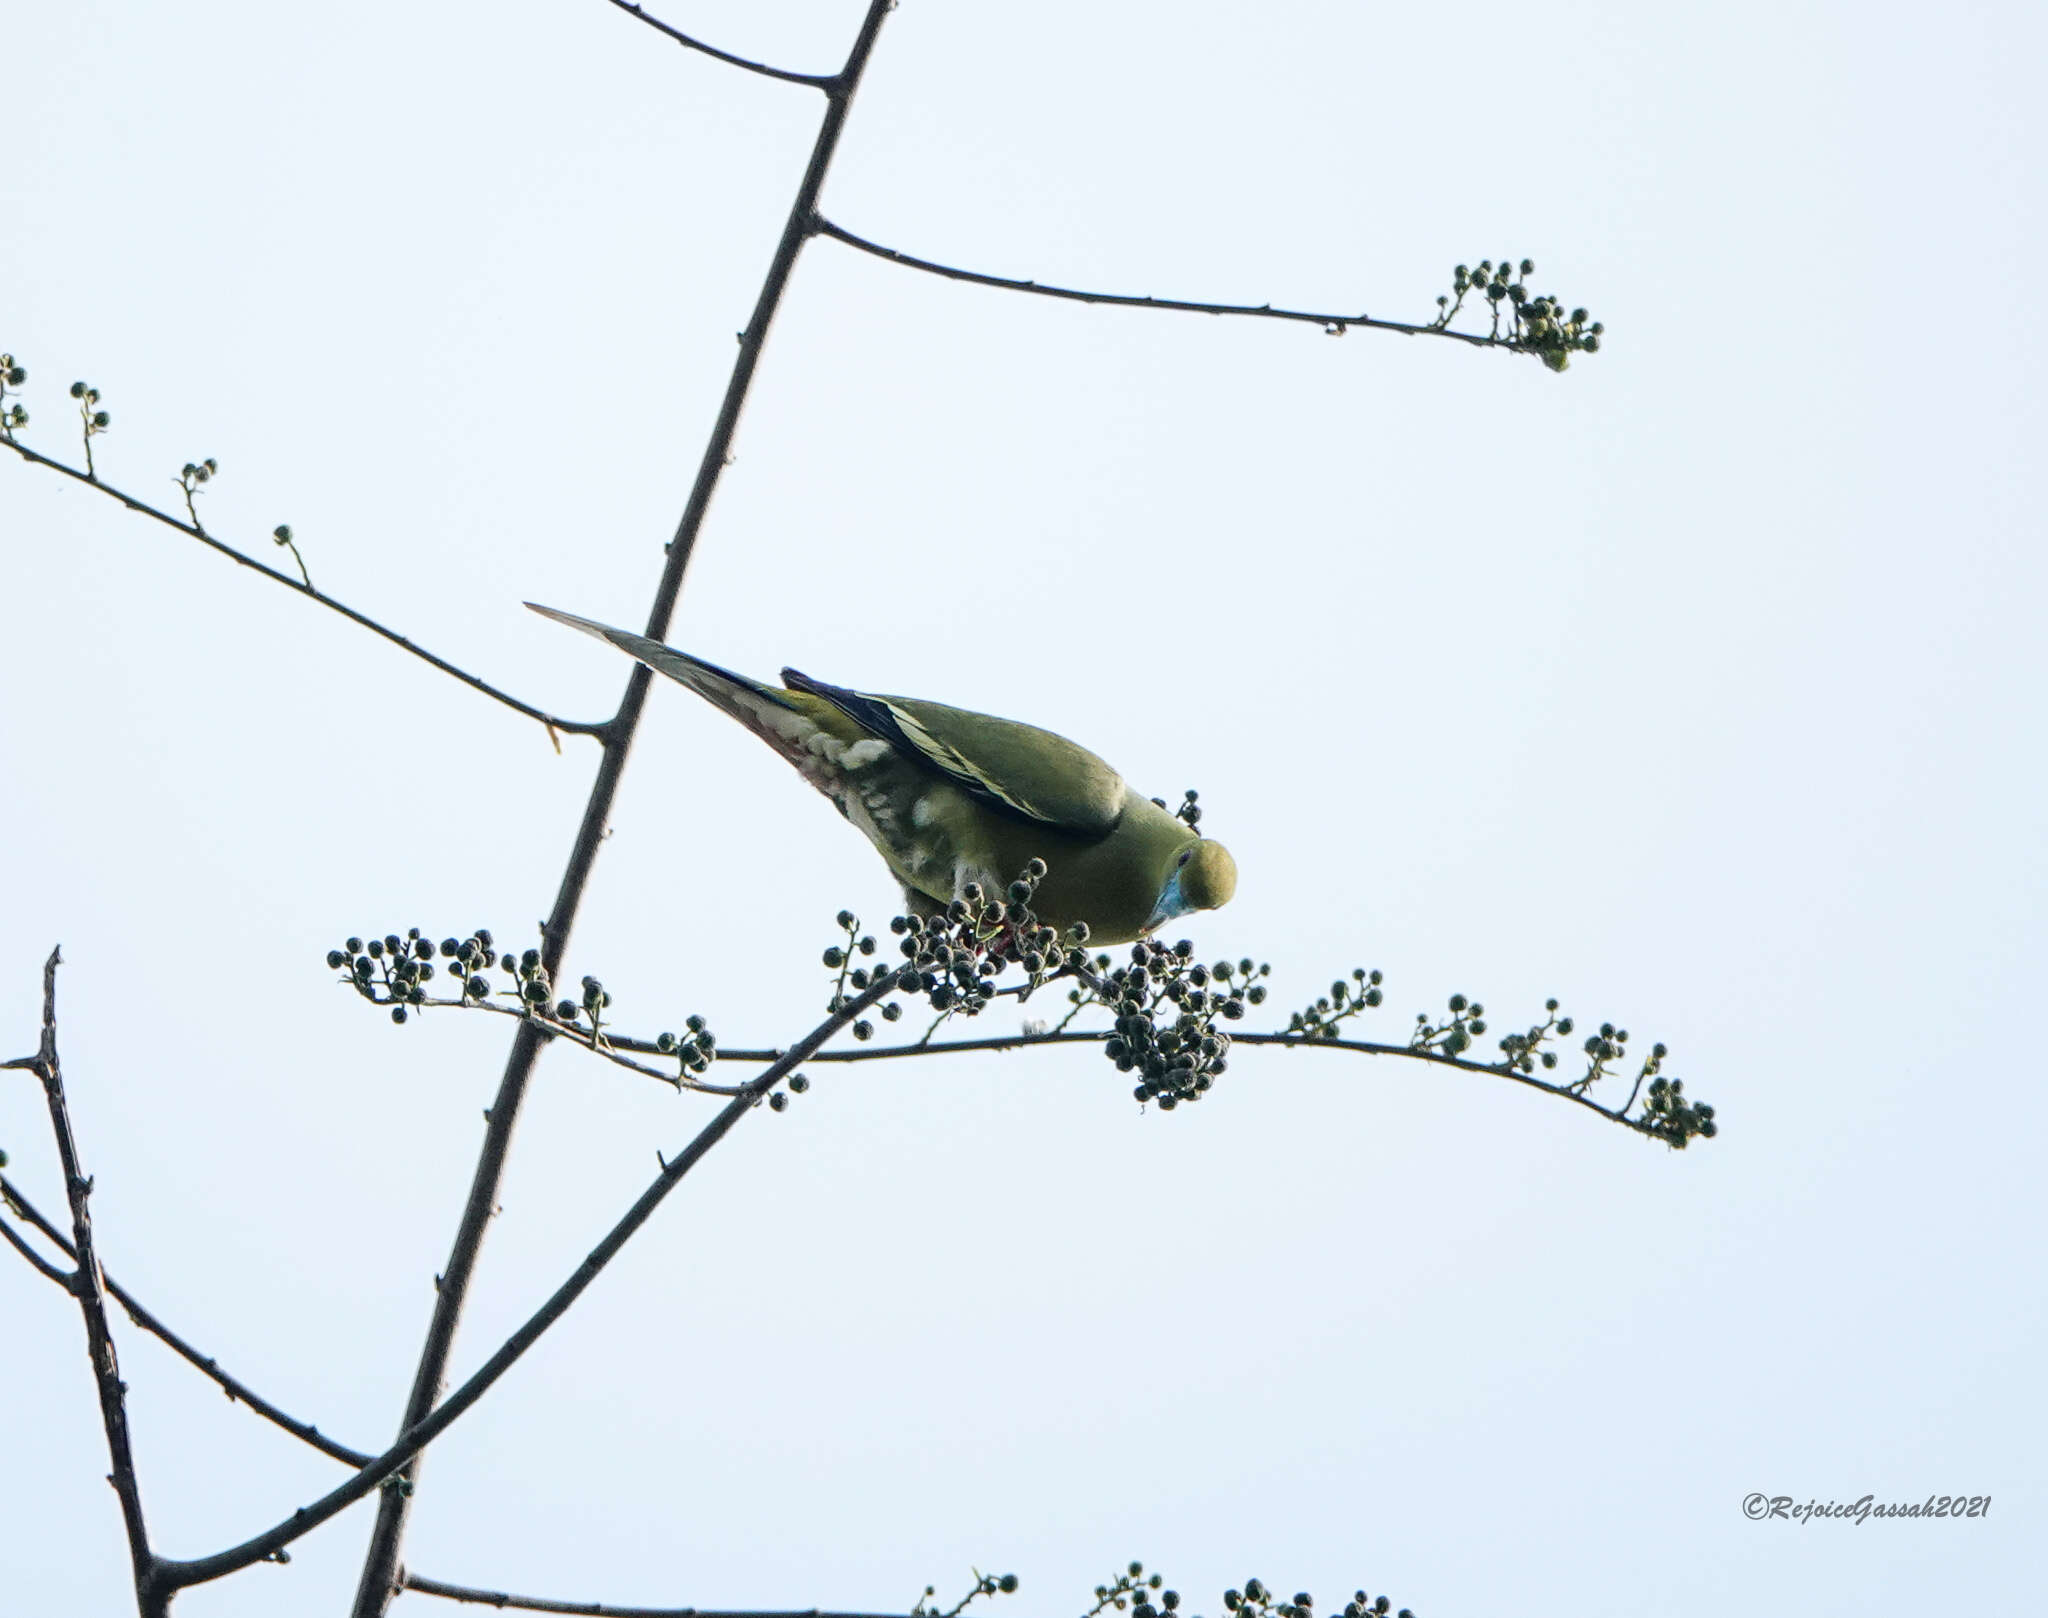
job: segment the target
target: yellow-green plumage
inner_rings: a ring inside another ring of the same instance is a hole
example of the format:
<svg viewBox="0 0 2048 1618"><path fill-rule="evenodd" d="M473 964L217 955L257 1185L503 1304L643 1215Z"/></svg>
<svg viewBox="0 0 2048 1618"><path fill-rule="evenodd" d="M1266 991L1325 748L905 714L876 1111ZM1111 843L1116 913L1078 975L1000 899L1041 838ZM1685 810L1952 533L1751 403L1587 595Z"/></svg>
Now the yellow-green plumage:
<svg viewBox="0 0 2048 1618"><path fill-rule="evenodd" d="M878 850L919 910L945 905L971 881L997 893L1035 857L1048 867L1031 903L1042 920L1061 929L1084 921L1095 943L1129 942L1174 916L1227 903L1235 888L1235 866L1227 851L1128 786L1105 761L1064 738L1036 727L917 699L871 695L829 685L785 668L783 688L770 687L632 633L529 603L533 610L595 636L695 691L766 741L836 805Z"/></svg>

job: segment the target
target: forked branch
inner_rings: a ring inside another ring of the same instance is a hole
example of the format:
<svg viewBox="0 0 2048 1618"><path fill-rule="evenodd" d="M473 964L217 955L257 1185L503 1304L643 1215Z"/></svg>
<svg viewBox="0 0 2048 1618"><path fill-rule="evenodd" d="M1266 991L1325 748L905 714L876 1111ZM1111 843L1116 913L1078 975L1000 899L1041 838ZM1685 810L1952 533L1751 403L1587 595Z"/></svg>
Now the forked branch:
<svg viewBox="0 0 2048 1618"><path fill-rule="evenodd" d="M115 1299L135 1325L151 1334L221 1387L229 1399L245 1405L254 1413L307 1444L345 1464L361 1467L374 1457L329 1438L315 1426L297 1419L258 1393L170 1328L103 1269L101 1274L107 1293ZM71 1242L4 1175L0 1175L0 1203L42 1234L74 1261L77 1253ZM74 1275L53 1265L32 1249L10 1223L0 1218L0 1234L48 1279L71 1291Z"/></svg>
<svg viewBox="0 0 2048 1618"><path fill-rule="evenodd" d="M462 1384L423 1419L408 1427L391 1447L334 1490L251 1539L210 1556L184 1561L160 1561L155 1565L164 1588L174 1591L216 1579L265 1560L273 1560L295 1541L398 1476L408 1463L474 1405L576 1302L696 1164L796 1068L889 991L894 977L839 1008L746 1086L675 1158L663 1161L661 1172L565 1282Z"/></svg>
<svg viewBox="0 0 2048 1618"><path fill-rule="evenodd" d="M765 342L802 248L856 90L893 0L870 0L844 65L827 90L826 105L810 156L740 342L721 403L675 532L669 542L643 631L656 641L666 636L695 546L732 447ZM417 1365L400 1427L413 1430L436 1406L486 1230L495 1210L513 1134L544 1038L534 1025L519 1025L508 1056ZM606 727L601 759L543 933L540 958L551 977L559 972L653 681L649 669L635 663L617 711ZM398 1558L411 1494L392 1489L381 1499L352 1610L353 1618L381 1618L397 1588Z"/></svg>
<svg viewBox="0 0 2048 1618"><path fill-rule="evenodd" d="M72 1224L70 1248L77 1264L67 1286L80 1306L112 1469L108 1480L117 1494L129 1550L135 1590L144 1618L155 1618L168 1611L168 1596L157 1580L160 1565L149 1545L125 1407L126 1383L122 1380L104 1303L104 1285L96 1252L89 1200L93 1183L82 1170L71 1125L58 1052L54 989L62 950L53 947L43 969L42 1027L37 1054L5 1063L6 1068L31 1070L41 1082L66 1190Z"/></svg>

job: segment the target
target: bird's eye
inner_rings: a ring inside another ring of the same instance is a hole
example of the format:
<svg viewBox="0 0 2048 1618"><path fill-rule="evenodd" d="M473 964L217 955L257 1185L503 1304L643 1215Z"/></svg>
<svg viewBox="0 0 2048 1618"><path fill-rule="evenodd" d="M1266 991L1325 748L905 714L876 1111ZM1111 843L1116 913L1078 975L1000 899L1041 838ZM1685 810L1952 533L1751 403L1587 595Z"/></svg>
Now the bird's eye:
<svg viewBox="0 0 2048 1618"><path fill-rule="evenodd" d="M1177 867L1183 867L1189 862L1192 852L1190 849L1182 852L1177 861Z"/></svg>

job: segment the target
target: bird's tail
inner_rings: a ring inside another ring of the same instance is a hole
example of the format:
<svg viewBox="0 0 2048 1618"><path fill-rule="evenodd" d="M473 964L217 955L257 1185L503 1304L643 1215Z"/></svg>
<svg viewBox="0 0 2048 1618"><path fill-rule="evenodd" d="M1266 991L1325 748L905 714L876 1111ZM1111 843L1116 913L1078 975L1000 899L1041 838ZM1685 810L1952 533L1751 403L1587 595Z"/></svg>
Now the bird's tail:
<svg viewBox="0 0 2048 1618"><path fill-rule="evenodd" d="M606 642L654 670L686 686L758 734L783 730L782 715L795 709L784 692L672 648L647 637L527 601L529 609Z"/></svg>

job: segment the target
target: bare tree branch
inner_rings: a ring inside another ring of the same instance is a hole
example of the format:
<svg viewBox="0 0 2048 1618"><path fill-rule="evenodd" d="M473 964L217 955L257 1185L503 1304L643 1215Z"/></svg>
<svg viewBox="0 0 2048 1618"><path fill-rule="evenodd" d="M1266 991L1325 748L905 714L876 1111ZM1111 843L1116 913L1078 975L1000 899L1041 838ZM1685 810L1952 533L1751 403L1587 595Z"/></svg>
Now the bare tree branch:
<svg viewBox="0 0 2048 1618"><path fill-rule="evenodd" d="M107 1292L119 1302L133 1323L156 1337L222 1388L230 1400L246 1404L254 1413L340 1462L359 1467L368 1464L373 1457L329 1438L312 1425L298 1420L267 1400L175 1333L112 1277L101 1273ZM40 1231L69 1256L76 1257L72 1244L4 1176L0 1176L0 1201ZM0 1220L0 1232L48 1277L68 1291L72 1288L72 1277L36 1255L9 1225Z"/></svg>
<svg viewBox="0 0 2048 1618"><path fill-rule="evenodd" d="M40 1255L10 1223L0 1219L0 1238L4 1238L27 1262L46 1278L68 1293L73 1292L74 1282L73 1272L61 1269Z"/></svg>
<svg viewBox="0 0 2048 1618"><path fill-rule="evenodd" d="M611 1037L608 1031L601 1035L593 1030L564 1022L541 1009L501 1005L477 999L437 996L410 1003L417 1006L475 1010L541 1024L548 1035L570 1042L597 1056L638 1075L651 1078L677 1090L729 1098L740 1093L739 1087L709 1083L690 1077L669 1073L636 1061L624 1053L661 1054L659 1046L650 1041ZM778 1059L782 1052L770 1050L757 1053L753 1059L764 1062ZM389 1000L373 999L374 1004L391 1004Z"/></svg>
<svg viewBox="0 0 2048 1618"><path fill-rule="evenodd" d="M1441 337L1481 348L1498 348L1520 353L1533 351L1524 345L1507 338L1450 330L1444 325L1386 320L1363 314L1320 313L1265 304L1256 306L1089 291L958 268L895 250L854 234L820 215L812 220L813 231L888 262L957 281L1075 302L1227 316L1253 317L1317 325L1332 335L1341 335L1351 327L1391 331L1407 335Z"/></svg>
<svg viewBox="0 0 2048 1618"><path fill-rule="evenodd" d="M699 532L731 449L745 401L776 312L805 241L845 120L891 0L871 0L844 67L828 86L826 110L808 163L738 348L735 365L664 565L644 631L651 639L665 639ZM530 1020L515 1035L430 1322L400 1428L409 1432L424 1424L436 1405L488 1221L497 1204L505 1162L543 1036ZM557 976L654 677L646 666L634 664L618 711L602 730L603 755L542 940L544 964L551 979ZM351 1618L381 1618L397 1588L398 1555L412 1496L408 1489L392 1489L381 1500Z"/></svg>
<svg viewBox="0 0 2048 1618"><path fill-rule="evenodd" d="M660 1174L550 1298L482 1364L476 1372L423 1419L407 1428L393 1446L336 1489L255 1537L213 1555L185 1561L160 1560L156 1565L163 1587L173 1591L217 1579L269 1558L401 1473L415 1456L465 1413L568 1311L694 1166L792 1071L894 987L893 977L877 984L833 1013L747 1085L676 1157L664 1161ZM398 1590L398 1570L393 1567L392 1593Z"/></svg>
<svg viewBox="0 0 2048 1618"><path fill-rule="evenodd" d="M11 436L0 435L0 445L12 450L28 462L49 468L113 499L133 511L159 521L238 563L337 613L499 703L559 733L602 736L606 723L566 720L530 704L460 668L337 599L224 543L198 525L136 498L71 465L41 453Z"/></svg>
<svg viewBox="0 0 2048 1618"><path fill-rule="evenodd" d="M852 1061L1107 1041L1108 1031L1053 1031L826 1053L823 1043L900 986L887 970L788 1050L716 1051L716 1058L766 1063L754 1080L737 1086L702 1084L631 1059L663 1047L583 1030L541 1012L484 1006L520 1018L437 1295L397 1439L382 1455L370 1456L335 1443L271 1405L179 1338L101 1272L93 1247L86 1180L79 1171L56 1061L53 951L45 970L43 1043L36 1057L0 1065L34 1070L46 1090L73 1213L70 1241L0 1180L9 1205L76 1260L68 1275L1 1218L0 1233L44 1276L80 1298L144 1618L163 1618L176 1592L270 1560L286 1560L286 1547L381 1487L383 1493L355 1597L354 1618L379 1618L400 1590L504 1608L636 1618L864 1618L828 1613L723 1613L562 1602L457 1586L408 1574L398 1562L420 1453L480 1399L577 1301L688 1172L757 1104L788 1100L773 1088L807 1061ZM447 1368L489 1221L494 1214L516 1124L539 1054L557 1036L639 1073L730 1100L659 1174L567 1280L454 1392L443 1397ZM274 1424L358 1469L348 1481L241 1545L188 1561L165 1561L149 1548L126 1424L124 1394L106 1321L105 1292L123 1302L132 1319ZM872 0L844 68L831 76L790 72L719 50L647 14L635 0L609 3L684 47L756 75L823 90L828 104L805 174L761 289L649 610L647 635L664 638L779 303L806 240L823 234L878 258L953 280L1072 301L1314 323L1339 336L1353 326L1450 338L1477 347L1539 352L1516 334L1485 336L1447 330L1448 315L1429 325L1280 308L1100 293L984 274L904 254L849 233L818 213L819 195L855 91L892 0ZM187 489L189 523L99 481L92 460L93 417L88 410L84 472L29 449L0 426L0 439L29 462L53 468L315 600L551 731L594 736L601 746L596 776L540 943L549 976L559 972L652 682L648 669L635 665L613 718L588 724L561 720L478 679L314 588L301 560L299 582L207 534ZM1437 1050L1324 1037L1297 1031L1229 1036L1206 1044L1318 1045L1368 1054L1406 1056L1523 1083L1567 1098L1646 1135L1657 1132L1620 1112L1589 1100L1585 1080L1562 1086ZM1077 966L1074 975L1099 994L1104 983Z"/></svg>
<svg viewBox="0 0 2048 1618"><path fill-rule="evenodd" d="M1555 1082L1523 1072L1511 1062L1488 1063L1455 1056L1424 1046L1346 1039L1319 1033L1281 1031L1230 1032L1231 1045L1330 1050L1419 1061L1480 1076L1508 1080L1573 1103L1649 1138L1665 1138L1647 1119L1629 1113L1643 1086L1640 1077L1623 1107L1611 1109L1589 1098L1583 1080ZM605 1029L602 1033L564 1021L541 1008L517 1009L473 999L443 996L416 1003L423 1006L484 1011L537 1023L550 1037L561 1038L606 1061L679 1090L726 1096L738 1093L734 1088L668 1073L631 1058L671 1054L657 1042ZM925 1041L881 1046L867 1045L821 1052L810 1059L815 1063L861 1063L912 1057L1024 1050L1058 1045L1101 1044L1114 1037L1112 1029L1030 1032L945 1041ZM721 1044L708 1051L711 1060L756 1063L778 1061L786 1053L776 1048L727 1047ZM1001 995L1019 995L1021 985L997 991Z"/></svg>
<svg viewBox="0 0 2048 1618"><path fill-rule="evenodd" d="M1580 1105L1613 1122L1647 1133L1640 1124L1624 1115L1625 1109L1608 1109L1565 1084L1553 1083L1518 1072L1505 1064L1491 1064L1450 1057L1436 1051L1395 1044L1317 1037L1279 1032L1230 1033L1231 1046L1264 1046L1342 1051L1415 1060L1491 1078L1507 1079ZM1084 1030L874 1047L870 1046L823 1052L810 1059L815 1063L852 1063L904 1057L1029 1049L1062 1044L1102 1043L1114 1035L1108 1030ZM727 1049L722 1046L713 1052L714 1060L760 1061L774 1058L774 1050ZM654 1051L651 1043L610 1035L608 1042L623 1051Z"/></svg>
<svg viewBox="0 0 2048 1618"><path fill-rule="evenodd" d="M781 69L729 53L695 38L652 16L631 0L610 0L611 4L680 44L726 64L769 78L831 91L838 81L835 76L806 74Z"/></svg>
<svg viewBox="0 0 2048 1618"><path fill-rule="evenodd" d="M652 1608L593 1602L570 1602L478 1589L407 1573L402 1575L402 1585L405 1590L459 1602L492 1606L497 1608L582 1616L586 1618L904 1618L904 1615L852 1614L815 1609L775 1612L735 1611L681 1607Z"/></svg>
<svg viewBox="0 0 2048 1618"><path fill-rule="evenodd" d="M118 1498L131 1559L133 1581L139 1607L146 1618L168 1613L168 1595L157 1582L161 1564L150 1549L125 1410L126 1383L122 1381L104 1305L103 1280L97 1259L89 1201L92 1184L81 1168L68 1112L57 1048L55 982L62 949L54 947L44 966L42 1027L37 1056L6 1064L33 1070L43 1087L72 1219L71 1249L78 1264L68 1286L80 1305L112 1468L109 1480Z"/></svg>

